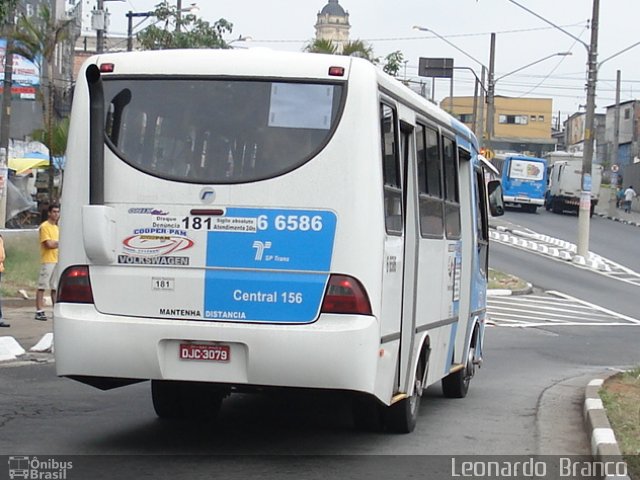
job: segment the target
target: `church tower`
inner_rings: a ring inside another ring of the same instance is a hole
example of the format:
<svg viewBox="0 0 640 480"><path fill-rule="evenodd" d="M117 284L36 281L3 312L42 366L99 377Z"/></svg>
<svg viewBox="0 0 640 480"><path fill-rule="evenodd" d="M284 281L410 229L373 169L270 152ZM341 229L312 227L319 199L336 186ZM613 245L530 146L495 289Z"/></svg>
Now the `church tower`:
<svg viewBox="0 0 640 480"><path fill-rule="evenodd" d="M328 4L324 6L322 10L317 15L317 22L315 26L317 40L331 40L338 50L338 54L342 52L344 44L349 42L349 32L350 28L349 19L349 14L339 5L338 0L328 0Z"/></svg>

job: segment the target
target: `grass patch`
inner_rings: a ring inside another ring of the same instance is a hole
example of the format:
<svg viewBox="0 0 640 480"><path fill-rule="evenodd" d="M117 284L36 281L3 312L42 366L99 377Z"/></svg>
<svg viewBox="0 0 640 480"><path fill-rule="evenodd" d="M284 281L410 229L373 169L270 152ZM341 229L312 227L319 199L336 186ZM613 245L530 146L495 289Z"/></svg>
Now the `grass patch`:
<svg viewBox="0 0 640 480"><path fill-rule="evenodd" d="M34 298L37 287L37 281L39 270L39 247L36 236L34 241L23 238L19 239L8 239L4 237L6 255L5 268L0 285L0 293L3 298L10 297L20 297L18 291L22 289L28 292L30 298Z"/></svg>
<svg viewBox="0 0 640 480"><path fill-rule="evenodd" d="M507 273L500 272L490 268L489 270L488 289L496 289L519 290L526 288L529 285L523 280Z"/></svg>
<svg viewBox="0 0 640 480"><path fill-rule="evenodd" d="M640 479L640 366L631 370L617 374L607 379L599 393L617 440L620 449L628 465L630 478Z"/></svg>

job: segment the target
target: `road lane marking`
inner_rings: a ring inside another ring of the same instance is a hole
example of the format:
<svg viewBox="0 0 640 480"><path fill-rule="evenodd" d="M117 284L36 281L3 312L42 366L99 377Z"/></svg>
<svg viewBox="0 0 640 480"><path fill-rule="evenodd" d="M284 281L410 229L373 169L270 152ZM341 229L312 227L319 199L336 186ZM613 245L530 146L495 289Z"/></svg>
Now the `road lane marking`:
<svg viewBox="0 0 640 480"><path fill-rule="evenodd" d="M640 320L613 311L557 291L551 290L541 294L504 297L489 297L487 305L488 325L516 328L526 328L550 326L640 326Z"/></svg>
<svg viewBox="0 0 640 480"><path fill-rule="evenodd" d="M574 301L590 307L596 310L601 311L618 318L623 319L636 324L640 326L640 320L624 315L594 304L570 296L556 291L548 291L549 294L554 295Z"/></svg>

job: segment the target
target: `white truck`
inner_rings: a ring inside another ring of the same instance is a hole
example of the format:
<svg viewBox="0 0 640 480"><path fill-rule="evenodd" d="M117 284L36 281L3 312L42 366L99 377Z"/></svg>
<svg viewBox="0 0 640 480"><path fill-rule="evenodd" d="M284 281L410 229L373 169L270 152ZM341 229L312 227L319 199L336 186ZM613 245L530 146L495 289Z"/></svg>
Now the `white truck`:
<svg viewBox="0 0 640 480"><path fill-rule="evenodd" d="M578 212L580 203L582 167L582 156L563 152L554 152L547 156L549 167L548 178L549 182L545 198L545 207L547 211L551 210L554 213L562 213L568 210ZM590 215L593 215L595 205L598 203L603 167L593 163L591 175L591 206Z"/></svg>

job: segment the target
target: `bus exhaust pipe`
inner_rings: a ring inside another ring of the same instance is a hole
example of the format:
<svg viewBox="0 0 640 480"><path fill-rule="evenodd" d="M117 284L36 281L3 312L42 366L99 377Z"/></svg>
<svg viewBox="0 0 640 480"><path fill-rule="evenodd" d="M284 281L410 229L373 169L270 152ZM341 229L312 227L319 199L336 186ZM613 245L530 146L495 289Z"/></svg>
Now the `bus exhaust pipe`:
<svg viewBox="0 0 640 480"><path fill-rule="evenodd" d="M89 141L89 205L104 205L104 199L104 94L100 71L97 65L89 65L86 71L86 77L89 89L89 126L90 130Z"/></svg>

